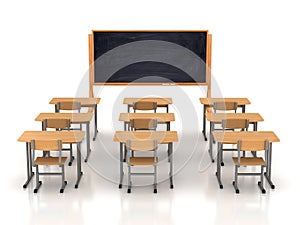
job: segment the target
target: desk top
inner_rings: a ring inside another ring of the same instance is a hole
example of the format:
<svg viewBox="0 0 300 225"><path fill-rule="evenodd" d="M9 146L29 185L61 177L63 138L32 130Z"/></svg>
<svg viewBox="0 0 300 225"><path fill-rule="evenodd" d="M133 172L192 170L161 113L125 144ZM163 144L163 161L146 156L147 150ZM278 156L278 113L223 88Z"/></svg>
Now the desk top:
<svg viewBox="0 0 300 225"><path fill-rule="evenodd" d="M35 119L35 121L42 121L45 119L70 119L70 122L73 123L86 123L92 120L93 116L93 113L89 112L90 113L40 113Z"/></svg>
<svg viewBox="0 0 300 225"><path fill-rule="evenodd" d="M86 107L91 106L98 104L99 104L99 103L101 99L102 98L78 98L66 97L58 98L60 97L56 98L58 97L54 98L48 103L51 104L56 104L57 102L70 101L78 101L80 102L82 107Z"/></svg>
<svg viewBox="0 0 300 225"><path fill-rule="evenodd" d="M157 122L166 122L175 121L175 117L174 113L120 113L119 120L119 121L130 122L130 119L157 119Z"/></svg>
<svg viewBox="0 0 300 225"><path fill-rule="evenodd" d="M258 122L264 121L264 120L259 113L206 113L206 117L208 121L216 123L221 123L223 119L248 119L249 121L249 123Z"/></svg>
<svg viewBox="0 0 300 225"><path fill-rule="evenodd" d="M224 101L231 102L237 102L238 106L247 105L247 104L251 104L251 102L247 99L249 98L199 98L201 104L212 106L213 106L213 103L217 101L222 101L226 102Z"/></svg>
<svg viewBox="0 0 300 225"><path fill-rule="evenodd" d="M116 131L113 140L115 142L120 142L124 143L128 140L157 140L158 143L165 144L178 141L178 136L177 131Z"/></svg>
<svg viewBox="0 0 300 225"><path fill-rule="evenodd" d="M224 144L235 144L240 140L254 140L252 141L268 140L271 142L280 142L280 140L273 131L224 131L226 132L220 131L212 131L215 142L221 142Z"/></svg>
<svg viewBox="0 0 300 225"><path fill-rule="evenodd" d="M172 98L124 98L123 103L123 104L132 105L133 105L133 102L143 101L147 101L156 102L157 104L157 106L165 106L171 104L172 104Z"/></svg>
<svg viewBox="0 0 300 225"><path fill-rule="evenodd" d="M48 140L59 139L63 142L62 143L81 143L85 135L85 132L83 131L24 131L23 133L18 139L19 142L30 142L30 141L35 139L38 140Z"/></svg>

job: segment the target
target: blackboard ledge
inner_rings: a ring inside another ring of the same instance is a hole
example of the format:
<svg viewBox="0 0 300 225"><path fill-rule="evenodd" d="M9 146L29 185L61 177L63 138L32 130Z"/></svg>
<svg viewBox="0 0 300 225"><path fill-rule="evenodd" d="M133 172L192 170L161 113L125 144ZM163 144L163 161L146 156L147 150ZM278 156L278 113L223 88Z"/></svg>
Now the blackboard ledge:
<svg viewBox="0 0 300 225"><path fill-rule="evenodd" d="M118 83L114 82L108 83L110 82L104 83L100 83L96 82L98 83L92 83L92 85L101 86L205 86L209 84L207 83L197 83L191 82L192 83L185 82L187 83L133 83L135 82L129 83Z"/></svg>

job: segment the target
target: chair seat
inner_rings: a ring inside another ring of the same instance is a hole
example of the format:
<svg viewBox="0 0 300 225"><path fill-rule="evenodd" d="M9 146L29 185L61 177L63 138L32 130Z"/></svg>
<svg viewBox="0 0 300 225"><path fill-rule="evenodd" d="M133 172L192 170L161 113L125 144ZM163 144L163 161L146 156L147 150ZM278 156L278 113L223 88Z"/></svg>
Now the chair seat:
<svg viewBox="0 0 300 225"><path fill-rule="evenodd" d="M34 162L35 165L42 165L46 166L59 165L59 157L37 157ZM65 164L65 163L67 159L67 157L61 157L61 164Z"/></svg>
<svg viewBox="0 0 300 225"><path fill-rule="evenodd" d="M265 165L265 162L263 158L261 157L243 157L245 158L241 158L240 163L241 166L260 166ZM238 165L238 157L232 157L233 160L235 165Z"/></svg>
<svg viewBox="0 0 300 225"><path fill-rule="evenodd" d="M154 165L154 157L130 157L130 164L133 166L147 166ZM156 157L156 161L158 161L158 157Z"/></svg>

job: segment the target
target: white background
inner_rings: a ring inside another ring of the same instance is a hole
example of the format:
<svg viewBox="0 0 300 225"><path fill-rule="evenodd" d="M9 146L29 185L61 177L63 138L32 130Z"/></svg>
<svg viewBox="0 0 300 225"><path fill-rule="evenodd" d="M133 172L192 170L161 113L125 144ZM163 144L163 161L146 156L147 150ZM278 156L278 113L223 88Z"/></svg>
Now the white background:
<svg viewBox="0 0 300 225"><path fill-rule="evenodd" d="M250 1L232 0L191 1L163 0L142 1L138 0L116 1L56 1L11 0L0 2L0 38L1 144L1 208L2 220L16 217L20 213L26 215L27 211L14 211L15 204L27 205L30 199L26 198L18 201L18 196L24 193L21 187L25 173L25 160L24 144L16 141L24 130L40 129L40 124L33 121L37 114L43 111L53 111L53 107L46 104L53 96L74 96L80 82L88 68L88 44L87 35L94 29L104 30L133 29L168 29L199 30L208 29L213 36L212 61L212 71L224 97L248 97L252 103L246 111L259 112L266 120L258 127L263 130L274 130L281 140L274 148L274 171L278 188L272 194L280 196L268 204L273 204L273 209L268 218L279 216L283 219L269 220L270 224L281 223L288 218L298 218L295 209L291 204L299 202L299 149L297 144L298 136L298 113L299 79L300 71L299 67L300 37L299 27L300 15L297 1L255 0Z"/></svg>

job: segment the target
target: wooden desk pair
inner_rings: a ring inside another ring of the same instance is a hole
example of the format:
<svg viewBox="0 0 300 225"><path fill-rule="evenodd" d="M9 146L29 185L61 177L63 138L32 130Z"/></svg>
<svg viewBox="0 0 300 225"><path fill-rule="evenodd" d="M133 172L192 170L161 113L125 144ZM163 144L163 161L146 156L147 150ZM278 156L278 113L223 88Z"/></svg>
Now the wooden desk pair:
<svg viewBox="0 0 300 225"><path fill-rule="evenodd" d="M169 105L172 104L172 98L124 98L123 103L123 104L127 104L127 112L130 113L130 108L132 108L134 102L142 101L146 101L155 102L157 103L157 107L165 107L168 114L169 110Z"/></svg>
<svg viewBox="0 0 300 225"><path fill-rule="evenodd" d="M55 104L59 102L70 101L79 101L81 105L81 107L90 107L94 108L94 123L95 121L94 128L94 135L93 139L94 141L98 132L97 125L97 105L99 104L100 100L100 98L54 98L48 103L51 104Z"/></svg>
<svg viewBox="0 0 300 225"><path fill-rule="evenodd" d="M204 136L205 141L207 141L206 130L206 112L207 107L212 107L215 101L216 102L237 102L238 107L241 107L242 109L242 113L245 113L246 108L246 104L247 105L252 103L246 98L199 98L201 104L203 104L203 130L202 132Z"/></svg>
<svg viewBox="0 0 300 225"><path fill-rule="evenodd" d="M275 187L275 186L271 180L271 173L272 151L272 143L275 142L279 142L280 140L273 131L228 131L222 132L224 131L214 131L213 130L212 135L214 139L217 143L218 144L217 165L217 170L216 174L219 185L222 190L223 186L221 179L221 162L220 153L222 144L237 144L238 140L248 140L263 141L268 140L270 143L270 148L266 159L265 159L267 164L265 176L272 189L276 188Z"/></svg>
<svg viewBox="0 0 300 225"><path fill-rule="evenodd" d="M31 150L31 141L34 140L58 140L58 139L62 141L62 144L77 144L77 178L75 186L77 189L82 175L83 174L81 168L81 143L84 137L85 133L84 131L26 131L19 137L18 141L21 142L26 142L26 149L27 171L27 179L24 185L23 184L23 188L26 188L28 184L31 180L34 175L33 171L32 170L32 162L31 157L32 159Z"/></svg>
<svg viewBox="0 0 300 225"><path fill-rule="evenodd" d="M128 125L131 119L157 119L158 124L166 124L167 126L167 131L170 131L170 123L171 121L175 121L175 118L174 113L120 113L119 120L124 122L124 130L130 130L128 129L127 128L127 124Z"/></svg>
<svg viewBox="0 0 300 225"><path fill-rule="evenodd" d="M93 114L91 113L40 113L35 119L35 121L41 121L41 122L46 119L69 119L71 124L86 124L86 138L87 150L87 154L85 160L86 163L88 160L88 158L91 152L90 143L90 121L92 120Z"/></svg>
<svg viewBox="0 0 300 225"><path fill-rule="evenodd" d="M120 179L119 188L122 188L122 183L124 174L123 169L123 162L124 160L123 155L123 151L125 144L127 140L157 140L157 143L162 144L168 144L168 155L170 162L170 169L169 173L170 179L170 188L173 188L173 142L177 142L178 140L178 135L176 131L116 131L113 140L115 142L120 142Z"/></svg>
<svg viewBox="0 0 300 225"><path fill-rule="evenodd" d="M259 113L206 113L206 117L207 119L210 123L210 128L209 132L210 136L209 143L209 152L212 162L214 162L214 159L212 153L212 149L213 141L212 132L214 131L215 125L216 124L221 124L223 119L248 119L249 123L249 124L253 124L253 130L256 131L257 131L257 123L260 122L264 121L264 120Z"/></svg>

